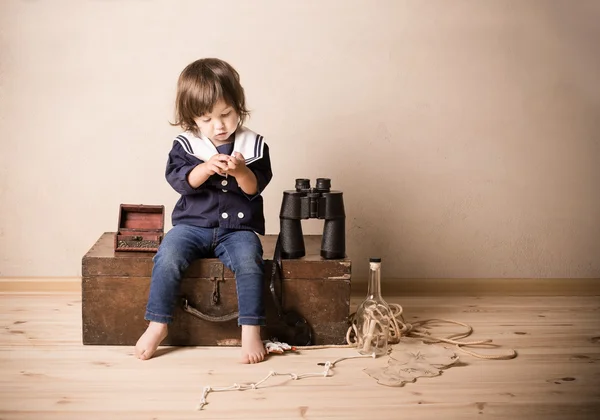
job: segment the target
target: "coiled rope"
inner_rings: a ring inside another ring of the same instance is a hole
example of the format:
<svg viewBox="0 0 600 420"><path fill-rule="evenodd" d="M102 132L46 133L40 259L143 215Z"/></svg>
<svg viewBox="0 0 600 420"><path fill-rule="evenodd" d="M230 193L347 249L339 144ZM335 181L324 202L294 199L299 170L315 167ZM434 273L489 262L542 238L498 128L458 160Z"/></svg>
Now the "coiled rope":
<svg viewBox="0 0 600 420"><path fill-rule="evenodd" d="M466 349L470 347L500 347L493 343L491 339L472 341L457 341L469 337L474 331L472 327L464 323L458 321L435 318L408 323L404 319L402 305L392 303L389 304L392 314L389 324L389 333L388 344L396 344L400 343L402 337L420 338L426 343L430 344L437 343L445 343L454 345L459 350L476 358L492 360L503 360L515 358L517 354L516 350L511 349L507 352L502 354L490 355L482 354ZM297 349L307 350L311 349L334 348L353 348L357 347L357 336L356 313L352 313L349 318L351 324L346 333L346 342L349 344L339 345L296 346ZM445 323L457 325L464 327L467 330L444 337L433 336L428 330L441 323Z"/></svg>

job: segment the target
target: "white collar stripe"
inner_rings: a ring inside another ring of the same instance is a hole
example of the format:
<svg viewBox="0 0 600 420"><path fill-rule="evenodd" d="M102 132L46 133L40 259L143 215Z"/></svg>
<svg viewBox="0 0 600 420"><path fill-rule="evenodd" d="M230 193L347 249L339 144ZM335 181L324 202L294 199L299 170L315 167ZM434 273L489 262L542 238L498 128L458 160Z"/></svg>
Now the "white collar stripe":
<svg viewBox="0 0 600 420"><path fill-rule="evenodd" d="M182 135L178 135L180 136L177 136L177 140L179 140L181 145L183 146L187 153L192 154L192 149L188 139Z"/></svg>
<svg viewBox="0 0 600 420"><path fill-rule="evenodd" d="M258 150L261 139L261 136L257 134L256 137L256 139L254 147L254 156L257 156L258 154Z"/></svg>
<svg viewBox="0 0 600 420"><path fill-rule="evenodd" d="M234 141L233 150L239 152L244 156L246 165L262 158L264 150L264 141L262 136L244 127L240 127L236 132ZM217 149L209 139L202 135L199 138L190 132L186 132L177 136L176 139L182 146L187 153L192 155L205 162L209 160L214 155L218 153Z"/></svg>
<svg viewBox="0 0 600 420"><path fill-rule="evenodd" d="M254 150L254 157L247 159L246 160L246 164L252 163L253 162L262 158L263 152L263 136L257 134L256 139Z"/></svg>

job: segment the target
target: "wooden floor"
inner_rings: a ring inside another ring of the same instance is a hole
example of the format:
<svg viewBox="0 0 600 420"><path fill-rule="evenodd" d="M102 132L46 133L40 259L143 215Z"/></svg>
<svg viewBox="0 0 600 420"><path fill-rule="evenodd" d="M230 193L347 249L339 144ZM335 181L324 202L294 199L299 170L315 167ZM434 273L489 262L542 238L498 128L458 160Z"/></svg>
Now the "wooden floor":
<svg viewBox="0 0 600 420"><path fill-rule="evenodd" d="M362 369L387 362L384 358L347 360L339 363L328 377L307 378L295 381L285 377L275 377L256 390L210 393L203 411L195 411L205 385L214 387L256 382L272 371L302 373L323 371L317 363L357 354L351 349L323 349L272 357L264 363L246 366L238 364L239 348L160 348L158 358L143 362L134 358L130 347L82 346L81 341L81 301L78 293L2 293L0 299L0 419L83 419L146 419L462 419L502 418L519 419L600 419L600 296L578 297L387 297L387 301L402 304L408 321L435 317L452 319L472 325L475 339L489 338L502 346L499 351L512 348L519 352L514 360L482 360L460 353L460 361L437 377L419 379L414 383L394 388L379 385Z"/></svg>

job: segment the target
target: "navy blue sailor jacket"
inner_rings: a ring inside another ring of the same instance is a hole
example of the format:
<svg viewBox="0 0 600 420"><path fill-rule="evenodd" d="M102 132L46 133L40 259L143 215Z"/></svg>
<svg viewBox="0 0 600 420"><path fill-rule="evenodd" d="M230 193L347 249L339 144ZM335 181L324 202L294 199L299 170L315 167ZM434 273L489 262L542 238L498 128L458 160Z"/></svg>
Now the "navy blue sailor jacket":
<svg viewBox="0 0 600 420"><path fill-rule="evenodd" d="M168 159L166 170L166 180L181 196L174 207L172 215L172 225L185 224L203 227L219 227L254 231L261 235L265 235L265 225L262 192L272 178L269 149L262 136L244 127L239 127L234 134L234 141L217 147L207 138L203 136L198 137L189 132L181 133L174 141ZM256 194L250 196L241 190L234 176L211 175L199 188L193 188L188 181L188 175L197 165L205 162L217 153L232 155L235 150L244 156L246 165L256 176L258 190Z"/></svg>

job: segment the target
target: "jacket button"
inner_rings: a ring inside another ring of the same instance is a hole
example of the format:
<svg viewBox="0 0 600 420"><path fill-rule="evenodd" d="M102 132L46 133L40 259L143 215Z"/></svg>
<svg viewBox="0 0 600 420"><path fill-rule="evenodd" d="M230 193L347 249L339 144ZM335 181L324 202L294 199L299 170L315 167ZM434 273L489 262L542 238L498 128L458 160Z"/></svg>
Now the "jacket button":
<svg viewBox="0 0 600 420"><path fill-rule="evenodd" d="M223 219L227 219L228 218L228 214L225 212L224 211L221 215L221 216Z"/></svg>
<svg viewBox="0 0 600 420"><path fill-rule="evenodd" d="M226 186L228 185L228 181L226 180L222 180L221 183L222 186Z"/></svg>
<svg viewBox="0 0 600 420"><path fill-rule="evenodd" d="M244 217L244 213L240 212L237 214L238 218L242 219Z"/></svg>

